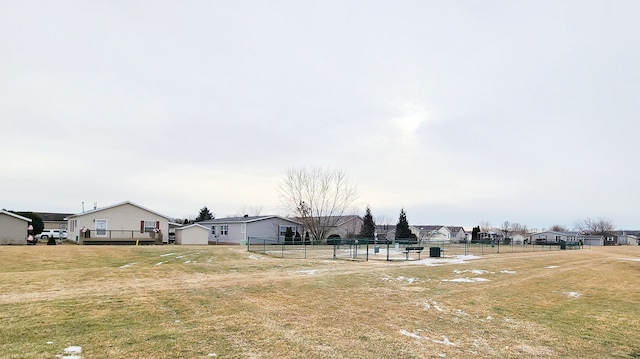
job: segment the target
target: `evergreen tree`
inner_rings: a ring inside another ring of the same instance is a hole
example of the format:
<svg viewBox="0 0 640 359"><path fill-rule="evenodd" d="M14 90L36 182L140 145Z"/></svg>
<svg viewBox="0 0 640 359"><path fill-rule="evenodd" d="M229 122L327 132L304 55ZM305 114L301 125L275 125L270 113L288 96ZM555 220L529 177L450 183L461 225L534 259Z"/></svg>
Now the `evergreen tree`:
<svg viewBox="0 0 640 359"><path fill-rule="evenodd" d="M305 244L310 244L311 242L310 243L310 238L309 231L306 231L305 234L304 241L305 239Z"/></svg>
<svg viewBox="0 0 640 359"><path fill-rule="evenodd" d="M477 242L479 239L480 226L475 226L477 227L473 227L472 232L472 237L471 241L473 242Z"/></svg>
<svg viewBox="0 0 640 359"><path fill-rule="evenodd" d="M292 244L294 235L291 227L287 227L286 229L285 236L285 244Z"/></svg>
<svg viewBox="0 0 640 359"><path fill-rule="evenodd" d="M38 214L31 212L17 212L11 211L11 212L27 218L30 218L32 220L31 224L33 227L33 234L36 235L42 233L42 232L44 228L44 224L41 218Z"/></svg>
<svg viewBox="0 0 640 359"><path fill-rule="evenodd" d="M297 230L295 233L294 240L294 244L302 244L302 239L301 235Z"/></svg>
<svg viewBox="0 0 640 359"><path fill-rule="evenodd" d="M401 239L418 238L410 231L409 226L404 209L401 209L399 220L396 226L395 238L397 239Z"/></svg>
<svg viewBox="0 0 640 359"><path fill-rule="evenodd" d="M215 218L207 207L205 205L200 211L198 216L195 220L195 222L199 222L213 219Z"/></svg>
<svg viewBox="0 0 640 359"><path fill-rule="evenodd" d="M369 207L367 206L365 215L363 218L363 223L360 230L358 237L363 238L374 238L375 232L375 226L376 226Z"/></svg>

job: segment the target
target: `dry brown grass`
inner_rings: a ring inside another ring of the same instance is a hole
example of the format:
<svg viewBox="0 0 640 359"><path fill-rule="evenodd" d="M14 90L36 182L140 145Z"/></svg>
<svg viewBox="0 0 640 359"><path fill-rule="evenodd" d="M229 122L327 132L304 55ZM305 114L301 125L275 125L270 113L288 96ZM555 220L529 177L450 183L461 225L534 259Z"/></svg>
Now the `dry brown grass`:
<svg viewBox="0 0 640 359"><path fill-rule="evenodd" d="M310 358L640 358L640 308L639 303L640 247L595 248L587 250L492 254L461 264L434 267L405 262L282 259L246 252L243 248L222 246L192 247L168 246L129 247L111 246L40 246L0 247L0 261L4 269L0 275L0 358L53 358L70 345L82 346L84 358L207 358ZM483 278L489 281L471 283L442 281L459 278Z"/></svg>

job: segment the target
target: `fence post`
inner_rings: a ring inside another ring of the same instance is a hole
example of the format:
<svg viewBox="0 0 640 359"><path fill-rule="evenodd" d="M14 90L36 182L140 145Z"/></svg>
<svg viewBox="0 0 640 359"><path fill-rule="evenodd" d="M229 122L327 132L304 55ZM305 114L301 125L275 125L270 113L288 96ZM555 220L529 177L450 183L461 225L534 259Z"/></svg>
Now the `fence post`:
<svg viewBox="0 0 640 359"><path fill-rule="evenodd" d="M369 253L369 240L367 237L366 252L366 261L368 261Z"/></svg>

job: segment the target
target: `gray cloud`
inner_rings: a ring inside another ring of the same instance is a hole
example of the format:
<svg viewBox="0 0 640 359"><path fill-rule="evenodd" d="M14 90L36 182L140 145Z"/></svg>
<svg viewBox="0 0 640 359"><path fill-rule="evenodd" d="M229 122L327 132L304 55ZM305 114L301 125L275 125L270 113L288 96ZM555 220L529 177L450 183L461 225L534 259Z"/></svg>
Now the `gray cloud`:
<svg viewBox="0 0 640 359"><path fill-rule="evenodd" d="M2 207L21 210L78 211L81 201L105 205L130 200L173 216L195 215L204 204L220 215L235 214L240 208L261 206L265 212L279 212L274 186L287 167L317 165L344 169L360 187L362 203L371 205L374 215L396 218L403 206L411 222L473 225L485 220L497 224L506 220L542 227L558 223L570 226L581 217L609 216L619 227L636 228L635 204L639 200L634 184L635 137L638 132L639 52L635 47L640 6L632 2L567 1L559 2L416 2L412 1L228 2L113 1L108 3L23 1L0 4L0 45L5 53L0 58L1 173Z"/></svg>

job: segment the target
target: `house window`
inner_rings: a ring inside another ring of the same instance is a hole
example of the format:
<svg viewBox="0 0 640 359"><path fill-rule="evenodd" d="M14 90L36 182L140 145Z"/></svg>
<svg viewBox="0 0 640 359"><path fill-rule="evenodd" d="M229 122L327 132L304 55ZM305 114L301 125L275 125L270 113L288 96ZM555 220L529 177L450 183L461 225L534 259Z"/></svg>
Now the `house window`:
<svg viewBox="0 0 640 359"><path fill-rule="evenodd" d="M557 236L555 237L556 241L560 241L561 240L561 236Z"/></svg>
<svg viewBox="0 0 640 359"><path fill-rule="evenodd" d="M144 223L143 233L149 233L154 232L154 230L156 227L156 221L151 221L145 220Z"/></svg>
<svg viewBox="0 0 640 359"><path fill-rule="evenodd" d="M215 226L214 224L211 228L211 234L215 236L216 235L216 231Z"/></svg>
<svg viewBox="0 0 640 359"><path fill-rule="evenodd" d="M97 219L95 222L96 236L106 236L107 232L107 220L105 220Z"/></svg>
<svg viewBox="0 0 640 359"><path fill-rule="evenodd" d="M242 223L244 224L241 224L241 233L246 233L246 224Z"/></svg>
<svg viewBox="0 0 640 359"><path fill-rule="evenodd" d="M220 228L220 235L224 235L224 236L228 235L228 225L221 225Z"/></svg>
<svg viewBox="0 0 640 359"><path fill-rule="evenodd" d="M291 228L293 235L294 233L294 236L297 231L297 226L293 226L281 225L279 227L279 236L283 237L287 236L286 235L287 228Z"/></svg>

